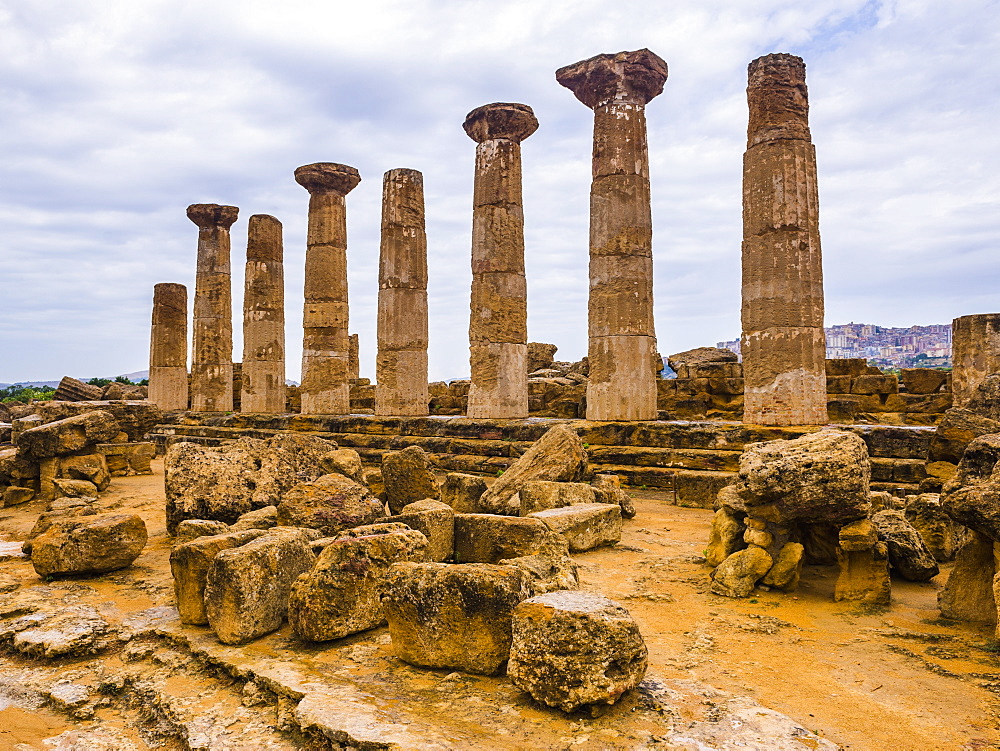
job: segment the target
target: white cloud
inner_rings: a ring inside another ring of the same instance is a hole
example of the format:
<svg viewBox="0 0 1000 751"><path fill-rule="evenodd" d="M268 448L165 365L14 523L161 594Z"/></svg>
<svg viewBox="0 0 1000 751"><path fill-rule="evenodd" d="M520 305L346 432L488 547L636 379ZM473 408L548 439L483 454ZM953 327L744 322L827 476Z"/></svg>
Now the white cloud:
<svg viewBox="0 0 1000 751"><path fill-rule="evenodd" d="M1000 60L997 3L986 0L868 2L765 0L759 2L517 1L371 0L366 3L66 0L32 4L0 1L0 91L6 104L0 111L0 380L106 375L145 368L152 285L163 280L185 282L193 293L196 229L183 214L189 202L232 203L242 210L233 235L234 303L238 330L246 220L253 213L275 214L285 227L289 374L297 373L307 194L292 179L293 168L312 161L340 161L358 167L364 180L348 198L352 329L362 334L362 374L373 375L381 175L403 165L424 171L429 243L432 378L466 373L473 144L460 128L466 111L490 101L522 101L533 106L542 126L523 146L530 337L556 343L567 359L586 354L587 227L591 114L554 80L554 69L600 52L649 47L667 59L671 72L664 93L648 107L653 194L657 329L664 354L739 335L740 185L746 123L746 64L761 53L786 50L806 58L819 163L828 323L862 320L893 325L944 322L957 315L999 309L993 259L1000 223L1000 147L997 143Z"/></svg>

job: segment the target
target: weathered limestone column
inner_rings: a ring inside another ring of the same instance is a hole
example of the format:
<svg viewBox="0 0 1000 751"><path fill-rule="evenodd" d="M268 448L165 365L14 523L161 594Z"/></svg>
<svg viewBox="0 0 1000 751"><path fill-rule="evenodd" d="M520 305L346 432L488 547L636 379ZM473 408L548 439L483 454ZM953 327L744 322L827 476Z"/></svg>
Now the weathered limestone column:
<svg viewBox="0 0 1000 751"><path fill-rule="evenodd" d="M557 70L557 82L570 89L581 102L595 111L590 217L589 376L587 391L587 420L644 420L657 418L656 370L654 360L657 351L653 313L652 236L645 105L662 91L668 73L665 61L647 49L600 55Z"/></svg>
<svg viewBox="0 0 1000 751"><path fill-rule="evenodd" d="M473 221L471 314L469 327L471 382L468 398L467 416L477 418L519 418L528 416L527 357L527 292L524 268L524 244L521 184L521 142L537 129L538 123L530 107L513 103L494 103L476 109L468 114L463 127L468 135L477 142Z"/></svg>
<svg viewBox="0 0 1000 751"><path fill-rule="evenodd" d="M1000 313L961 316L952 321L952 343L953 363L952 380L953 404L957 407L964 406L972 396L976 389L989 375L1000 372Z"/></svg>
<svg viewBox="0 0 1000 751"><path fill-rule="evenodd" d="M191 410L209 412L233 410L231 273L230 266L230 228L238 216L238 207L213 204L196 204L188 207L187 215L199 228L197 269L193 319L193 343L191 377Z"/></svg>
<svg viewBox="0 0 1000 751"><path fill-rule="evenodd" d="M348 371L349 380L355 380L359 379L360 375L359 348L359 334L349 334L349 373Z"/></svg>
<svg viewBox="0 0 1000 751"><path fill-rule="evenodd" d="M308 233L305 268L301 397L301 413L306 414L347 414L350 409L346 207L345 197L361 180L358 170L350 166L333 163L315 163L295 169L295 180L310 192Z"/></svg>
<svg viewBox="0 0 1000 751"><path fill-rule="evenodd" d="M184 285L175 283L159 283L154 286L151 332L148 395L149 400L164 410L188 410L187 335L187 289Z"/></svg>
<svg viewBox="0 0 1000 751"><path fill-rule="evenodd" d="M384 174L379 277L375 415L419 416L428 414L428 323L426 242L422 173L409 169L393 169Z"/></svg>
<svg viewBox="0 0 1000 751"><path fill-rule="evenodd" d="M749 108L748 146L744 158L743 203L744 238L742 248L742 349L745 383L744 422L767 425L810 425L827 423L824 312L815 151L808 126L808 102L803 59L789 54L771 54L750 62L747 93Z"/></svg>
<svg viewBox="0 0 1000 751"><path fill-rule="evenodd" d="M282 225L274 216L257 214L250 217L248 229L247 257L245 273L243 336L243 350L240 411L247 413L285 413L284 294Z"/></svg>

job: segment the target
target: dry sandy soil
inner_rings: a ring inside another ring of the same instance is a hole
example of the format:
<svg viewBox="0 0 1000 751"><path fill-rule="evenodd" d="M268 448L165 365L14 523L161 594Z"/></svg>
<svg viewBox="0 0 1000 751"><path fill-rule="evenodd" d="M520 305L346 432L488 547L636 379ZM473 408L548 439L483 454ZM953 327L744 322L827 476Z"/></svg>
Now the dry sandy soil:
<svg viewBox="0 0 1000 751"><path fill-rule="evenodd" d="M327 681L333 694L379 700L393 721L441 726L440 748L816 748L816 738L803 735L789 745L742 741L677 745L656 730L694 719L712 720L724 696L748 696L845 749L1000 749L1000 650L989 628L942 620L936 606L936 594L950 567L928 584L894 581L892 608L874 611L832 602L836 568L808 567L796 594L759 590L743 601L710 595L708 573L701 554L708 537L711 511L674 507L665 493L632 489L639 515L627 524L619 546L577 556L583 586L622 602L637 619L650 651L650 673L676 689L627 697L601 717L569 716L534 704L505 680L410 668L394 658L385 628L323 646L296 644L285 629L242 648L217 648L208 630L169 624L159 630L137 627L134 639L113 644L101 656L53 662L0 653L0 749L306 748L311 742L289 730L287 700L277 699L238 666L293 664L300 674ZM68 604L89 604L118 622L137 614L168 614L172 596L163 513L162 462L156 461L153 476L116 478L99 506L134 510L144 518L151 534L147 548L130 570L88 579L42 582L25 559L0 561L0 601L32 593ZM23 539L43 507L37 502L0 511L0 542ZM95 700L79 707L53 700L43 688L63 681L91 687Z"/></svg>

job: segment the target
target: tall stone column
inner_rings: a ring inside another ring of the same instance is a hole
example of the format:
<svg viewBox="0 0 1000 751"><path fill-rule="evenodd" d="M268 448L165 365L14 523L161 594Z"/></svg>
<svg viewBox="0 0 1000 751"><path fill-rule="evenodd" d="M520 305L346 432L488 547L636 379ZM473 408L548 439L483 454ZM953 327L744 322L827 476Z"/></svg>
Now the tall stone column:
<svg viewBox="0 0 1000 751"><path fill-rule="evenodd" d="M989 375L1000 372L1000 313L966 315L955 319L952 324L952 343L953 363L952 380L953 404L957 407L965 406L977 388Z"/></svg>
<svg viewBox="0 0 1000 751"><path fill-rule="evenodd" d="M355 380L359 379L360 375L359 348L359 334L349 334L349 373L348 371L349 380Z"/></svg>
<svg viewBox="0 0 1000 751"><path fill-rule="evenodd" d="M193 321L193 342L191 384L191 410L201 412L233 411L232 316L230 253L230 228L238 216L238 207L213 204L196 204L188 207L187 215L199 228L197 268Z"/></svg>
<svg viewBox="0 0 1000 751"><path fill-rule="evenodd" d="M471 310L469 331L471 382L468 397L467 416L477 418L519 418L528 416L527 357L527 293L524 266L524 243L521 183L521 142L537 129L538 123L530 107L512 103L494 103L476 109L468 114L463 127L468 135L477 142L473 217Z"/></svg>
<svg viewBox="0 0 1000 751"><path fill-rule="evenodd" d="M350 166L333 163L316 163L296 168L295 180L310 192L304 292L303 345L301 387L301 413L306 414L347 414L350 409L349 378L349 356L346 204L345 197L361 180L358 170Z"/></svg>
<svg viewBox="0 0 1000 751"><path fill-rule="evenodd" d="M827 423L824 312L815 151L809 129L805 66L801 58L786 54L772 54L754 60L749 66L747 95L749 107L748 146L744 157L742 273L742 350L745 382L743 422L766 425L810 425Z"/></svg>
<svg viewBox="0 0 1000 751"><path fill-rule="evenodd" d="M419 416L428 414L428 326L426 242L422 173L409 169L393 169L384 174L379 275L375 415Z"/></svg>
<svg viewBox="0 0 1000 751"><path fill-rule="evenodd" d="M148 396L149 400L164 410L188 410L187 335L187 289L183 284L169 283L159 283L154 286L151 333Z"/></svg>
<svg viewBox="0 0 1000 751"><path fill-rule="evenodd" d="M271 215L252 215L249 220L243 315L243 350L240 411L247 413L284 413L286 400L285 377L283 246L281 222Z"/></svg>
<svg viewBox="0 0 1000 751"><path fill-rule="evenodd" d="M668 73L665 61L647 49L600 55L557 70L556 79L594 112L594 137L590 207L589 378L587 390L587 420L645 420L657 418L657 405L656 364L657 351L653 313L652 228L646 132L645 105L662 91Z"/></svg>

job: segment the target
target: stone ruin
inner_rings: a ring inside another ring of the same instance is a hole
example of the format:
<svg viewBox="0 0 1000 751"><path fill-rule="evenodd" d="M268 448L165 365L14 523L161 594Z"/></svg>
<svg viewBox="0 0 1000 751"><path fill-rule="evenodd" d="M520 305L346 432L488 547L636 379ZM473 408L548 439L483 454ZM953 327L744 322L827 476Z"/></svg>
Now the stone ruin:
<svg viewBox="0 0 1000 751"><path fill-rule="evenodd" d="M172 445L165 458L168 531L176 536L170 559L181 622L209 626L223 644L243 644L279 628L287 616L293 635L307 643L339 639L387 624L394 649L407 664L495 675L511 660L510 679L540 701L572 712L583 705L612 702L639 683L646 670L646 648L635 624L623 607L598 595L578 592L577 566L568 555L614 544L621 538L622 517L634 515L631 502L614 477L588 478L588 458L578 435L556 425L488 489L480 477L452 473L439 483L418 446L384 456L380 473L364 473L358 453L313 436L280 435L266 441L246 438L218 450L182 442ZM582 640L572 634L582 627L590 637Z"/></svg>
<svg viewBox="0 0 1000 751"><path fill-rule="evenodd" d="M40 498L49 503L22 547L40 577L95 575L130 567L147 545L146 525L134 513L95 512L94 500L114 475L149 472L152 445L141 441L166 411L219 414L337 416L363 411L384 419L463 414L492 430L493 422L547 415L610 424L624 443L652 420L739 420L754 430L803 425L801 437L746 443L734 481L718 490L706 558L715 595L746 598L758 587L795 592L805 564L839 566L834 598L872 608L891 604L892 576L926 582L955 560L939 604L947 618L996 624L1000 589L1000 327L995 313L955 319L955 375L912 369L897 379L859 361L824 361L823 304L815 151L810 139L804 63L792 55L769 55L750 63L748 143L744 161L743 363L732 353L704 347L667 358L676 378L662 378L652 315L652 242L645 106L664 89L667 65L649 49L595 57L558 70L556 79L595 113L590 232L588 356L577 363L555 361L556 346L528 341L520 144L539 126L530 106L492 103L469 112L463 126L476 145L468 380L427 384L427 267L422 174L398 168L384 173L379 278L377 384L358 378L357 337L348 333L346 197L362 178L352 166L323 162L297 168L294 179L309 192L301 387L285 387L282 225L274 216L250 218L245 278L243 362L232 363L230 228L239 214L235 206L194 204L187 211L199 231L190 374L187 369L187 289L162 283L154 288L148 397L116 383L101 391L67 377L53 402L9 409L11 448L0 447L0 484L5 508ZM506 677L537 701L568 713L613 704L644 678L649 654L635 622L622 605L580 587L575 554L615 545L635 509L618 473L597 473L574 425L556 423L489 483L480 473L439 472L430 454L416 444L381 452L376 468L368 450L297 430L259 430L219 446L171 438L164 457L167 530L177 615L184 625L205 627L223 645L242 646L288 625L301 648L363 634L385 624L394 654L411 666ZM937 427L918 490L904 498L872 488L873 442L845 429L815 429L830 421ZM18 651L49 656L79 653L80 641L56 644L27 627L0 635Z"/></svg>

